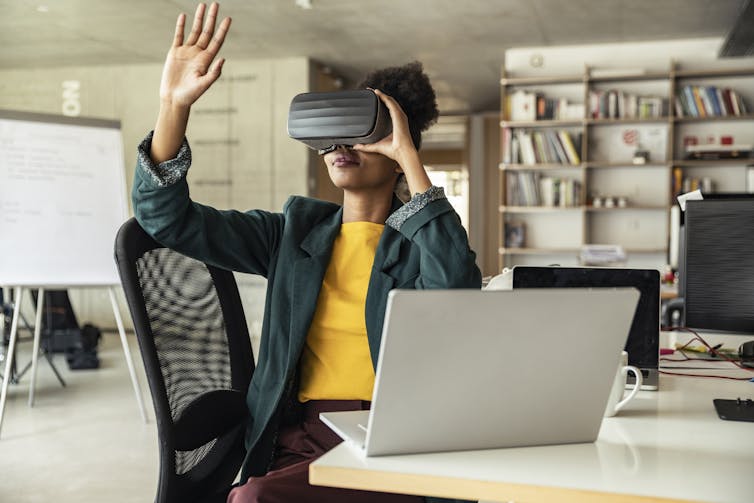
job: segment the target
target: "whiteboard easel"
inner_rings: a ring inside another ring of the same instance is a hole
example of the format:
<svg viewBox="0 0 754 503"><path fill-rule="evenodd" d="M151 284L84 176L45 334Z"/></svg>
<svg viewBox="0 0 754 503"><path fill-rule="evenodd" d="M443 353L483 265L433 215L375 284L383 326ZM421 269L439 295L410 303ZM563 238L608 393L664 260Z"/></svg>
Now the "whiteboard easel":
<svg viewBox="0 0 754 503"><path fill-rule="evenodd" d="M3 417L11 366L14 355L22 295L26 289L39 288L34 339L29 405L33 405L45 288L107 287L132 382L142 417L146 423L147 418L115 295L114 286L120 283L113 255L115 237L120 226L128 217L122 136L119 121L61 116L0 110L0 224L3 258L0 262L0 285L15 287L16 301L11 328L11 338L0 400L0 429Z"/></svg>
<svg viewBox="0 0 754 503"><path fill-rule="evenodd" d="M0 432L1 434L8 388L15 352L15 346L17 339L17 331L20 314L20 309L23 293L30 287L16 286L14 290L14 308L11 325L10 338L4 373L4 377L0 394ZM147 416L135 370L118 305L114 286L109 286L108 291L125 358L141 415L144 422L148 422ZM37 299L31 367L31 378L29 390L29 406L33 408L41 332L42 315L44 307L44 295L45 287L39 287ZM62 289L59 285L54 289Z"/></svg>

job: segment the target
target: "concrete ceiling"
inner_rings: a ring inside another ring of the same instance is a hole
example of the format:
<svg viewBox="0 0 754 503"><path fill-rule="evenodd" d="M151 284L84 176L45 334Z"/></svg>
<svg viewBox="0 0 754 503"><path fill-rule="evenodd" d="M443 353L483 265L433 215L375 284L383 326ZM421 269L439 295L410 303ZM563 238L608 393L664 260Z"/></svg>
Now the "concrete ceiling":
<svg viewBox="0 0 754 503"><path fill-rule="evenodd" d="M679 39L727 36L747 0L326 0L310 0L312 9L298 7L306 0L225 0L221 5L221 16L230 15L234 22L222 53L227 59L226 68L235 58L307 56L328 65L349 79L357 79L370 69L403 63L415 59L422 61L438 92L442 112L497 110L499 101L498 81L505 49L516 47ZM170 43L175 19L179 12L193 13L196 2L179 0L0 0L0 68L17 68L157 62L162 61Z"/></svg>

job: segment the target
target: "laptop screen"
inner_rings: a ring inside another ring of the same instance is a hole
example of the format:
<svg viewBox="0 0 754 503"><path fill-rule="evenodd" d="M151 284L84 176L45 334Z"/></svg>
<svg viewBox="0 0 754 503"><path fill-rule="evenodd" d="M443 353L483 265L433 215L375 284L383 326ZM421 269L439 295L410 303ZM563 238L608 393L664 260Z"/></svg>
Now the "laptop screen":
<svg viewBox="0 0 754 503"><path fill-rule="evenodd" d="M660 297L659 271L652 269L630 269L606 268L514 266L513 271L512 289L523 288L593 287L634 287L640 291L640 298L634 316L625 348L629 356L629 364L645 369L657 369L659 361Z"/></svg>

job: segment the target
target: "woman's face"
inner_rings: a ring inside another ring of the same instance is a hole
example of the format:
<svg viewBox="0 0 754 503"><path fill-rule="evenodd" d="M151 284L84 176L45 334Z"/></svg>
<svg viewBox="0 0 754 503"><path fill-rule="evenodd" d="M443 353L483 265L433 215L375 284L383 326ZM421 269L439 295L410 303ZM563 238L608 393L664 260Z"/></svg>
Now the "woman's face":
<svg viewBox="0 0 754 503"><path fill-rule="evenodd" d="M355 151L345 146L339 146L337 149L324 155L324 159L327 166L329 175L335 186L345 190L383 189L389 187L391 191L401 170L396 162L381 154Z"/></svg>

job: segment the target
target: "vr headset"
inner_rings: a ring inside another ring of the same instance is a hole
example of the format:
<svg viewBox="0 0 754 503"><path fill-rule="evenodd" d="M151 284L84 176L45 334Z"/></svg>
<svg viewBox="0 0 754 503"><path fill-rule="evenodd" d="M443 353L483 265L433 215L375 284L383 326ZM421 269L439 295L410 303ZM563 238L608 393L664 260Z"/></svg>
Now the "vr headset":
<svg viewBox="0 0 754 503"><path fill-rule="evenodd" d="M384 138L392 132L392 125L387 108L372 90L351 90L333 92L303 93L294 97L289 110L287 128L290 137L301 142L323 154L333 151L340 145L371 144Z"/></svg>

